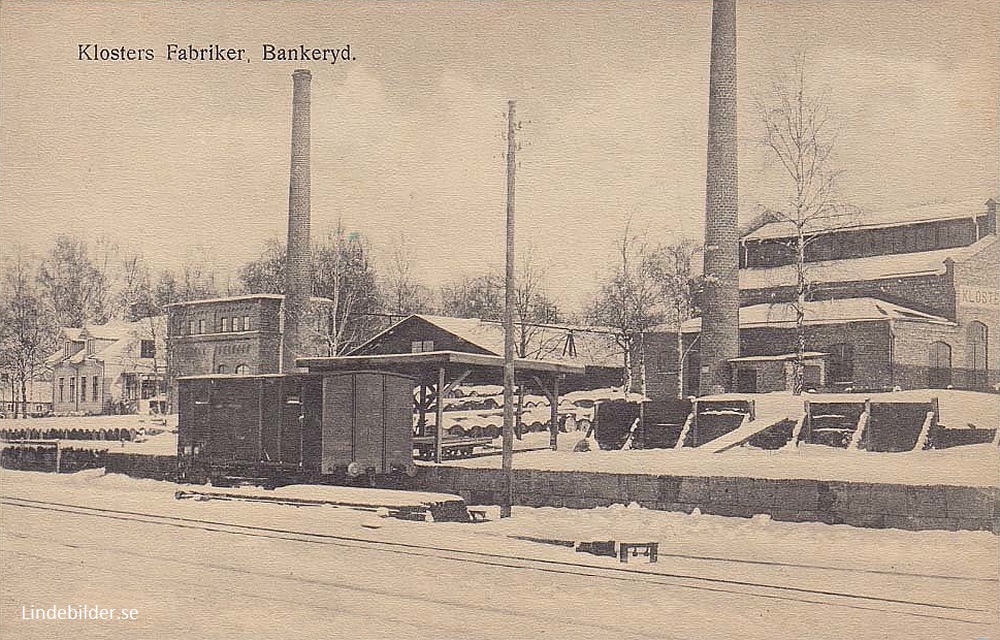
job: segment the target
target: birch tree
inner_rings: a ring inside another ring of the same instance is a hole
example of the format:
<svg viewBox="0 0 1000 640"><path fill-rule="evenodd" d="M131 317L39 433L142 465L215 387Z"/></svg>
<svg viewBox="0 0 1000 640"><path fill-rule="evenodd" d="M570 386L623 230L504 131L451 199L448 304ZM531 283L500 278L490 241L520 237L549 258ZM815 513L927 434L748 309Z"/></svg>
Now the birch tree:
<svg viewBox="0 0 1000 640"><path fill-rule="evenodd" d="M841 172L833 167L831 159L837 140L837 132L826 95L807 84L805 57L800 54L793 58L791 68L775 77L768 92L757 100L757 110L763 130L761 144L788 181L789 191L782 206L769 212L773 219L788 224L793 230L792 250L795 276L793 309L795 314L795 358L793 362L793 393L797 395L803 392L804 353L806 349L805 310L812 288L808 273L807 246L817 238L849 223L855 211L838 200L837 179Z"/></svg>

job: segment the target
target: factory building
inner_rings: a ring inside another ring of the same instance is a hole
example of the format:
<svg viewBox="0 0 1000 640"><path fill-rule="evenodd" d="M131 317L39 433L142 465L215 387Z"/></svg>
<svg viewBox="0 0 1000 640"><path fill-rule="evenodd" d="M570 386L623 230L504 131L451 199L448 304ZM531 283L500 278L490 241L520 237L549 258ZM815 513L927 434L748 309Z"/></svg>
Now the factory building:
<svg viewBox="0 0 1000 640"><path fill-rule="evenodd" d="M808 297L802 309L806 348L805 389L855 391L898 388L955 388L991 390L1000 382L1000 350L996 347L1000 324L1000 245L997 241L996 202L936 204L885 214L833 219L808 229L805 263ZM789 389L797 337L795 228L786 222L762 220L742 233L740 243L740 354L729 360L730 391L757 392ZM676 331L663 326L647 337L647 393L655 398L677 395ZM685 359L683 372L685 394L699 393L701 318L695 318L682 325Z"/></svg>
<svg viewBox="0 0 1000 640"><path fill-rule="evenodd" d="M182 376L213 374L251 375L281 372L284 296L277 294L252 294L175 303L167 306L167 345L169 356L168 374L170 394L176 393L176 386L173 381ZM303 351L298 356L330 355L324 347L324 339L327 333L321 325L328 317L322 311L329 308L330 300L313 297L303 315L301 326Z"/></svg>

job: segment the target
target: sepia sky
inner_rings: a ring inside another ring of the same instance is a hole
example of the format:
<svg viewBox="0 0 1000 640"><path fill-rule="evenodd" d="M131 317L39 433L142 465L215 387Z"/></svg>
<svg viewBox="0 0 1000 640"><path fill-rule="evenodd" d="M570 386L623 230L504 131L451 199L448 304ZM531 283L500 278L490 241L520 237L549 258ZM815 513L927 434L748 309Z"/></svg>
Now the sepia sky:
<svg viewBox="0 0 1000 640"><path fill-rule="evenodd" d="M312 70L312 212L315 235L339 220L370 238L377 260L402 236L416 252L417 275L430 286L500 266L503 262L505 101L516 98L523 146L517 178L517 242L547 268L551 293L571 310L585 301L614 259L613 239L628 218L654 242L702 234L711 1L672 2L196 2L170 3L32 2L4 0L0 13L0 253L19 245L42 252L59 232L109 238L144 253L156 269L198 260L228 271L259 254L266 240L286 233L292 70ZM806 52L810 85L826 91L840 130L836 156L842 199L874 212L939 201L984 201L998 193L998 30L1000 3L993 1L834 0L791 2L738 0L740 200L746 212L759 203L780 205L783 186L758 145L753 99L798 50ZM351 48L352 63L262 62L261 45ZM181 62L165 60L167 43L243 47L252 62ZM78 61L79 43L154 49L153 62Z"/></svg>

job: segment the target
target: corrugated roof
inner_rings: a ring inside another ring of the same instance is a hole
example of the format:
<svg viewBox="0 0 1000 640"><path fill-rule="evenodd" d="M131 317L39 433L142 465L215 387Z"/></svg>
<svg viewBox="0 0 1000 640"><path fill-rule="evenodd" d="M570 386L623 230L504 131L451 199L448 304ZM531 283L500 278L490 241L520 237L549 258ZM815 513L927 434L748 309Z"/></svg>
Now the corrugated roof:
<svg viewBox="0 0 1000 640"><path fill-rule="evenodd" d="M825 231L878 228L974 217L987 214L987 203L980 199L954 202L943 202L929 203L908 208L879 211L866 211L820 218L805 226L805 232L811 234ZM744 240L759 240L795 237L796 233L795 226L789 221L777 221L764 224L745 236Z"/></svg>
<svg viewBox="0 0 1000 640"><path fill-rule="evenodd" d="M884 255L806 263L807 279L811 282L821 283L875 280L907 276L945 273L945 260L949 258L957 262L977 253L997 241L997 236L990 235L969 246L922 252ZM740 269L739 283L740 289L759 289L793 285L796 279L794 264L776 267Z"/></svg>
<svg viewBox="0 0 1000 640"><path fill-rule="evenodd" d="M953 322L941 317L917 311L872 297L859 297L833 300L809 301L804 304L804 321L806 325L835 324L850 322L889 320L906 321L915 321L954 326ZM739 328L768 327L794 327L796 323L796 312L794 303L784 302L753 305L740 308ZM686 333L699 332L701 328L701 318L694 318L683 323L682 331Z"/></svg>

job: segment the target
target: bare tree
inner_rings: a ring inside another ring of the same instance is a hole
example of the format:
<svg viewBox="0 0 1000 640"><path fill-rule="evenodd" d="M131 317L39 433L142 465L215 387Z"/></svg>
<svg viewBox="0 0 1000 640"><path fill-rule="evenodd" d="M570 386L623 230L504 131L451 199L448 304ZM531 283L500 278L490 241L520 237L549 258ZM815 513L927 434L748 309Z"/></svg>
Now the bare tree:
<svg viewBox="0 0 1000 640"><path fill-rule="evenodd" d="M415 253L404 235L400 234L392 246L389 260L385 270L384 281L384 295L387 308L390 314L399 315L426 312L431 309L431 293L429 289L417 281L414 270Z"/></svg>
<svg viewBox="0 0 1000 640"><path fill-rule="evenodd" d="M342 355L362 342L371 332L368 328L372 323L372 317L367 315L377 311L380 306L375 274L370 261L368 248L360 234L347 232L339 220L337 226L327 233L323 243L314 251L316 256L315 277L315 293L330 300L329 304L314 306L313 311L317 316L317 336L324 344L327 355Z"/></svg>
<svg viewBox="0 0 1000 640"><path fill-rule="evenodd" d="M653 277L659 289L663 304L663 315L666 323L673 327L676 343L677 398L684 398L684 365L687 353L684 346L682 329L683 323L694 315L693 283L694 279L692 265L695 256L699 250L699 245L691 240L681 240L657 248L654 254L653 267Z"/></svg>
<svg viewBox="0 0 1000 640"><path fill-rule="evenodd" d="M631 218L629 218L617 243L619 261L613 273L603 282L597 295L591 304L586 314L589 320L616 329L616 339L623 350L625 375L623 382L626 392L634 391L634 369L638 367L639 379L639 391L644 394L646 381L645 346L645 334L664 319L656 278L655 259L652 252L642 237L632 231Z"/></svg>
<svg viewBox="0 0 1000 640"><path fill-rule="evenodd" d="M312 254L313 294L328 300L310 302L306 311L308 318L302 326L311 354L342 355L368 338L380 326L377 314L381 305L381 296L367 243L361 234L347 231L340 221L319 240L313 243ZM284 268L286 249L283 242L271 240L260 258L244 265L238 273L243 292L247 294L268 293L283 294L285 285Z"/></svg>
<svg viewBox="0 0 1000 640"><path fill-rule="evenodd" d="M769 212L773 219L790 225L792 229L795 275L795 299L792 304L795 314L796 345L793 366L793 393L797 395L803 391L804 354L806 346L805 331L805 308L811 292L811 285L808 275L807 246L817 238L849 223L855 210L838 201L836 185L840 172L832 168L831 155L836 145L837 133L830 114L828 99L823 92L814 92L807 84L805 57L800 54L793 58L791 69L776 76L767 95L757 99L757 108L764 131L761 143L790 181L791 192L785 205Z"/></svg>
<svg viewBox="0 0 1000 640"><path fill-rule="evenodd" d="M439 293L442 313L452 316L466 318L476 318L499 321L502 317L504 284L502 277L492 273L476 276L465 276L442 286Z"/></svg>
<svg viewBox="0 0 1000 640"><path fill-rule="evenodd" d="M541 329L538 325L559 321L559 309L546 292L546 271L534 258L533 251L530 247L520 253L520 258L515 275L514 295L515 335L515 348L518 358L530 358L533 350L539 348L534 342Z"/></svg>
<svg viewBox="0 0 1000 640"><path fill-rule="evenodd" d="M27 389L42 367L55 342L55 325L51 312L38 285L35 271L20 251L16 251L4 271L0 291L0 323L5 326L0 338L0 351L3 355L3 365L11 382L14 407L14 417L18 417L18 396L23 418L28 406Z"/></svg>
<svg viewBox="0 0 1000 640"><path fill-rule="evenodd" d="M55 244L44 259L39 272L39 280L44 295L55 316L55 321L60 326L81 327L90 322L104 323L109 315L106 305L108 286L106 271L99 267L91 257L87 244L84 240L63 234L57 238Z"/></svg>

